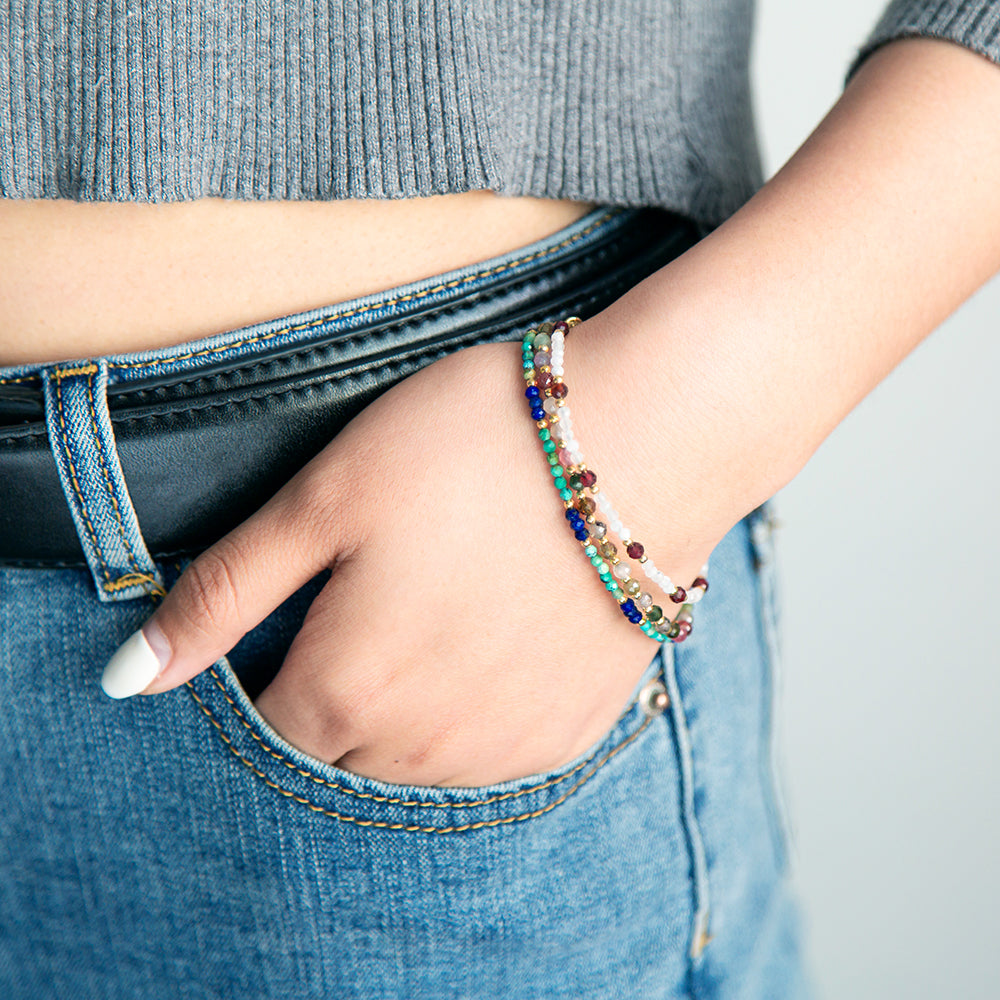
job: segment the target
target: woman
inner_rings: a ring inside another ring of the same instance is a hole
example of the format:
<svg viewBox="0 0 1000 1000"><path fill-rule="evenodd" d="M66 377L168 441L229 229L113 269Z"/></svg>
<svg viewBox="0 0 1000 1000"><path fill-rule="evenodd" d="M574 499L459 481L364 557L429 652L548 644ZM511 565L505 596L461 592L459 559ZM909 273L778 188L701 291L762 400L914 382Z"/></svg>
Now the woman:
<svg viewBox="0 0 1000 1000"><path fill-rule="evenodd" d="M634 13L558 6L489 25L484 12L340 7L301 15L131 10L78 33L71 18L16 9L9 26L3 181L2 482L3 734L6 771L16 788L4 828L3 981L7 995L252 996L806 996L767 761L769 601L766 500L795 475L826 435L910 350L998 268L998 192L980 178L996 155L1000 8L893 3L855 61L843 97L784 169L760 186L745 79L749 10ZM566 379L578 442L635 539L685 589L711 561L690 639L659 644L627 621L577 550L524 408L524 380L513 338L575 312L584 318L566 337ZM348 58L329 38L361 42Z"/></svg>

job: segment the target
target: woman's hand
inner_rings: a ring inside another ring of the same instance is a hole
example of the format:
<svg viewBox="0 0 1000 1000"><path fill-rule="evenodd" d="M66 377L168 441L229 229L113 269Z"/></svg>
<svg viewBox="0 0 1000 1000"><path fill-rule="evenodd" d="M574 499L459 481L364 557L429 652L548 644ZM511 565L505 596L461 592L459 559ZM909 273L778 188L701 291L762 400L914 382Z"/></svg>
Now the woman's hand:
<svg viewBox="0 0 1000 1000"><path fill-rule="evenodd" d="M191 564L142 631L165 668L145 694L169 690L210 666L297 588L328 566L334 573L314 602L277 676L256 702L260 713L281 736L311 756L368 776L400 784L481 786L554 768L573 759L608 732L657 645L624 619L568 528L523 395L518 342L474 346L444 358L399 383L369 406L263 508ZM619 429L593 411L577 422L585 455L629 453L612 443ZM597 397L601 373L589 373L568 340L567 362L572 401L578 384ZM659 559L661 567L692 579L711 549L703 545L676 566Z"/></svg>

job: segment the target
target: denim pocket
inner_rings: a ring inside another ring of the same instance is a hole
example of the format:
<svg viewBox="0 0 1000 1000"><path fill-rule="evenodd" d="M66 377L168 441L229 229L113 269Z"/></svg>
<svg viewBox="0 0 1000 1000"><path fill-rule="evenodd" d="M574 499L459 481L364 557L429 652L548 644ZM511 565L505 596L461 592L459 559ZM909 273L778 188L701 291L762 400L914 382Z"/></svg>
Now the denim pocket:
<svg viewBox="0 0 1000 1000"><path fill-rule="evenodd" d="M776 517L774 499L769 499L749 514L748 519L755 572L758 580L759 612L767 656L767 675L764 687L765 703L762 707L762 717L765 730L761 744L765 751L762 763L762 779L778 869L784 872L788 863L789 844L791 839L783 793L783 777L778 751L780 744L777 732L778 706L782 681L781 606L778 569L776 559L775 531L780 522Z"/></svg>
<svg viewBox="0 0 1000 1000"><path fill-rule="evenodd" d="M492 785L467 788L389 784L329 765L298 751L278 735L257 712L226 658L188 683L189 694L217 737L217 746L231 763L253 775L276 794L295 804L336 821L363 827L429 834L459 833L527 821L550 813L583 790L597 785L630 752L636 752L666 706L666 694L660 678L663 663L657 650L611 729L585 752L559 768Z"/></svg>

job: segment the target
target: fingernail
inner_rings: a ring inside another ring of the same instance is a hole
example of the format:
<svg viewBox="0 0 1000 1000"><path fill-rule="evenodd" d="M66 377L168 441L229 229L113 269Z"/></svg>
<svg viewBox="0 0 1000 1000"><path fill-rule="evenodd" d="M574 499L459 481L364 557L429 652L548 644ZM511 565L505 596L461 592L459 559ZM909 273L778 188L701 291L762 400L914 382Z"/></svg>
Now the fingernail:
<svg viewBox="0 0 1000 1000"><path fill-rule="evenodd" d="M169 648L161 631L154 623L148 623L144 628L136 632L125 641L114 654L104 670L101 682L104 691L110 698L119 699L131 697L144 691L162 671L169 657Z"/></svg>

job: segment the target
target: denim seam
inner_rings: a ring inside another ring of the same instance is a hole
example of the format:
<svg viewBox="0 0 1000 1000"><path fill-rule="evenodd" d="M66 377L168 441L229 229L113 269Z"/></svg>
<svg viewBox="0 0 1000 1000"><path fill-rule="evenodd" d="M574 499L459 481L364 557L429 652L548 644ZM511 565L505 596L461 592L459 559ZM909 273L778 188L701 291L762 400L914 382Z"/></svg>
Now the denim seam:
<svg viewBox="0 0 1000 1000"><path fill-rule="evenodd" d="M87 371L87 392L89 404L89 415L92 429L97 447L97 456L119 528L120 536L127 550L133 573L118 577L115 581L107 581L103 586L106 591L113 592L142 581L121 582L132 576L139 577L147 576L150 574L143 574L125 529L117 496L107 465L104 437L98 429L96 413L96 404L93 391L93 381L94 371Z"/></svg>
<svg viewBox="0 0 1000 1000"><path fill-rule="evenodd" d="M478 279L510 271L522 264L551 255L557 251L578 241L619 213L610 210L583 230L550 247L523 256L512 261L424 289L385 300L380 300L351 309L346 309L300 324L296 324L231 343L168 357L135 362L109 362L109 368L134 370L215 354L271 339L282 334L313 328L327 322L361 314L405 302L420 300L438 292L460 287Z"/></svg>
<svg viewBox="0 0 1000 1000"><path fill-rule="evenodd" d="M479 291L472 302L465 299L444 303L417 316L406 316L394 321L379 324L376 332L382 335L391 334L411 324L422 325L430 320L457 315L475 309L503 295L507 295L539 281L541 276L532 272L502 287ZM323 350L365 343L372 333L372 329L362 329L339 336L333 343L304 345L298 349L282 352L281 359L301 359ZM245 359L242 355L232 359L233 364L224 374L241 371L259 365L263 359L256 355L249 355L243 364L235 364ZM466 340L472 343L491 338L493 334L466 334L448 340L446 345L438 345L437 349L443 350ZM194 386L217 377L215 373L189 378L178 378L171 385ZM590 257L595 261L607 256L623 241L620 237L595 251ZM120 392L118 398L127 398L146 391L141 387ZM340 317L326 316L301 326L306 328L317 322L327 323ZM290 330L297 331L301 327L290 327L280 331L276 331L266 336L274 336ZM115 382L115 386L128 386L130 382ZM544 277L550 278L559 271L554 270ZM416 343L410 346L416 350L421 344ZM357 363L365 363L365 358L359 358ZM564 264L564 270L572 265ZM115 367L126 367L120 364Z"/></svg>
<svg viewBox="0 0 1000 1000"><path fill-rule="evenodd" d="M676 662L673 646L663 651L664 677L670 698L670 707L674 723L674 731L681 773L682 815L693 869L694 919L688 955L696 969L701 963L705 946L709 940L708 927L710 904L707 867L704 848L694 804L694 769L691 738L679 684L676 675Z"/></svg>
<svg viewBox="0 0 1000 1000"><path fill-rule="evenodd" d="M274 782L239 751L233 744L216 717L195 691L190 682L186 682L188 690L198 705L216 729L227 748L243 764L269 787L315 812L341 821L359 826L406 832L416 832L430 834L450 834L510 824L538 817L552 810L564 802L585 784L619 752L636 739L648 728L655 716L648 716L637 730L607 753L597 764L574 785L553 802L539 809L518 815L447 827L424 826L369 819L340 813L323 807Z"/></svg>
<svg viewBox="0 0 1000 1000"><path fill-rule="evenodd" d="M382 804L393 804L407 807L440 808L467 808L495 803L539 791L563 782L587 766L601 752L599 747L577 766L564 774L547 782L514 792L506 793L486 799L455 803L444 803L397 798L358 791L313 774L299 767L275 750L267 746L226 690L221 679L212 666L208 671L241 723L266 753L297 774L317 784L360 798L369 799ZM637 699L629 704L611 729L615 730L630 713L636 704Z"/></svg>
<svg viewBox="0 0 1000 1000"><path fill-rule="evenodd" d="M95 548L105 583L109 583L111 579L109 569L87 510L86 504L79 484L65 420L62 396L61 379L71 375L88 373L89 368L97 369L94 365L81 369L57 370L53 373L56 389L56 395L62 447L69 466L72 487L81 509L81 514Z"/></svg>

